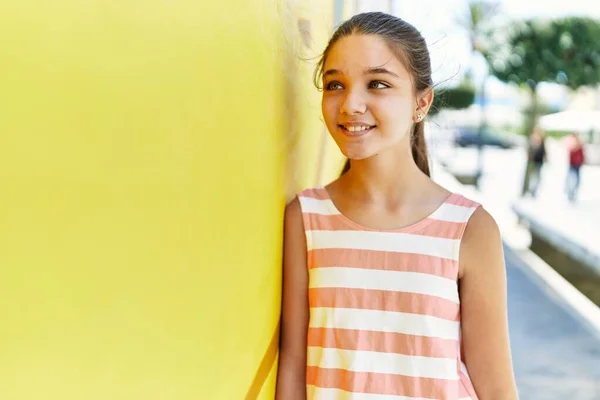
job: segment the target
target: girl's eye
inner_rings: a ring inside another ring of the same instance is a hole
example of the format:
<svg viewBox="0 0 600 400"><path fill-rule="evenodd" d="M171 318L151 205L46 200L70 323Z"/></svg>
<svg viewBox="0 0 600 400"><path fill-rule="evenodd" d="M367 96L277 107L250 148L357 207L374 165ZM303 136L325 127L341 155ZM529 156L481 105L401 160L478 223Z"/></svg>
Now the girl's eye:
<svg viewBox="0 0 600 400"><path fill-rule="evenodd" d="M380 81L373 81L368 84L369 89L383 89L388 88L390 87L386 84Z"/></svg>
<svg viewBox="0 0 600 400"><path fill-rule="evenodd" d="M342 87L342 85L338 82L329 82L325 87L326 90L331 91L336 90L340 90Z"/></svg>

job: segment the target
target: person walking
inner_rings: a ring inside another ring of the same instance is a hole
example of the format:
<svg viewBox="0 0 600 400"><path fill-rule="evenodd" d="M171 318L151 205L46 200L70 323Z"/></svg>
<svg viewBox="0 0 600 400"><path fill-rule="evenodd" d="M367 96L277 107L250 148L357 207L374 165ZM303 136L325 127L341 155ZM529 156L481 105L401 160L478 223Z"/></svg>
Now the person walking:
<svg viewBox="0 0 600 400"><path fill-rule="evenodd" d="M546 155L545 134L538 128L536 128L531 136L530 147L531 154L530 158L531 160L528 193L535 197L536 197L541 181L541 174L543 166L546 160Z"/></svg>
<svg viewBox="0 0 600 400"><path fill-rule="evenodd" d="M567 138L567 146L569 162L569 166L565 186L568 199L571 202L575 202L580 186L580 170L585 161L585 156L582 142L577 134L571 133Z"/></svg>

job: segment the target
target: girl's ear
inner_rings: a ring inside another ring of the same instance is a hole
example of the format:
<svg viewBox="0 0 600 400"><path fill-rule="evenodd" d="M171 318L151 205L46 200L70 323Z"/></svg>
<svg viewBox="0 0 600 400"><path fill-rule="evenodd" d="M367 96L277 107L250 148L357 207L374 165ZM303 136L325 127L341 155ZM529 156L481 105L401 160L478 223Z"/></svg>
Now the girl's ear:
<svg viewBox="0 0 600 400"><path fill-rule="evenodd" d="M433 88L428 88L417 95L416 113L420 113L424 115L423 116L427 114L433 102L434 96L434 92Z"/></svg>

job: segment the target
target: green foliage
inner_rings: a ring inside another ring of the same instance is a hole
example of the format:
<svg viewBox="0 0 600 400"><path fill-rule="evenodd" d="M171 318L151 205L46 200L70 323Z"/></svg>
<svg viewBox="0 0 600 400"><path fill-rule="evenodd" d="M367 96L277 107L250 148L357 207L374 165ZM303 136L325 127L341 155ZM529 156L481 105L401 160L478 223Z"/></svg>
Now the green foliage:
<svg viewBox="0 0 600 400"><path fill-rule="evenodd" d="M573 89L583 86L600 84L600 22L589 18L570 17L556 20L531 20L514 23L505 30L501 30L494 35L495 44L486 55L492 73L503 82L512 82L520 85L527 84L533 89L542 81L564 84Z"/></svg>
<svg viewBox="0 0 600 400"><path fill-rule="evenodd" d="M434 114L445 108L456 109L463 109L468 107L473 103L475 96L475 89L469 85L464 84L454 88L440 89L436 93L430 112Z"/></svg>

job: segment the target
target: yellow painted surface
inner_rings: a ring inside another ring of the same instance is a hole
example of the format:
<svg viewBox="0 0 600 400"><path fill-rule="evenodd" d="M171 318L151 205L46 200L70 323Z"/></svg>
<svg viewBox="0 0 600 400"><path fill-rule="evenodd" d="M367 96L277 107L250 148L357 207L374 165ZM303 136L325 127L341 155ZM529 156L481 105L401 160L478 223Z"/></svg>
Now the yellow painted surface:
<svg viewBox="0 0 600 400"><path fill-rule="evenodd" d="M277 3L269 0L234 0L223 3L202 1L143 1L19 0L0 4L0 188L0 294L0 399L72 399L210 399L237 400L245 397L276 327L279 299L281 220L284 198L285 146L283 112L284 85L281 69L285 52L280 43L282 26ZM273 396L273 372L261 393L264 400Z"/></svg>
<svg viewBox="0 0 600 400"><path fill-rule="evenodd" d="M321 120L320 95L311 84L314 62L325 46L333 28L334 0L287 1L259 0L232 0L227 2L138 0L129 1L19 0L0 4L0 265L2 276L0 280L0 400L191 399L238 400L254 392L261 399L273 399L275 370L271 352L279 314L282 215L285 199L298 190L335 179L344 160ZM305 45L298 32L298 19L310 20L311 42Z"/></svg>
<svg viewBox="0 0 600 400"><path fill-rule="evenodd" d="M292 145L289 154L294 167L291 171L288 183L291 187L290 191L294 193L305 188L314 186L333 179L338 174L343 157L328 133L322 119L321 106L321 93L313 86L313 75L315 66L333 31L334 15L334 0L308 0L297 3L296 10L298 17L310 21L311 34L309 43L304 43L298 47L298 53L293 55L292 63L288 69L295 74L294 82L299 82L294 89L293 96L294 123L290 129Z"/></svg>

